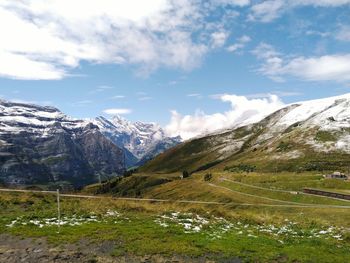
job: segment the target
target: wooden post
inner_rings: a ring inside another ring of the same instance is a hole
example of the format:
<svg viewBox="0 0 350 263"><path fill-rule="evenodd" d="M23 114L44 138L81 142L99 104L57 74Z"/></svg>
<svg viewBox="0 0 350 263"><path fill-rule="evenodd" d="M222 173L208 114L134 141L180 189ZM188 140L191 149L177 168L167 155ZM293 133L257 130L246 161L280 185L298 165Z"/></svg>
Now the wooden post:
<svg viewBox="0 0 350 263"><path fill-rule="evenodd" d="M58 219L57 217L58 221L58 234L60 231L60 221L61 223L60 216L60 193L58 188L57 190L57 205Z"/></svg>

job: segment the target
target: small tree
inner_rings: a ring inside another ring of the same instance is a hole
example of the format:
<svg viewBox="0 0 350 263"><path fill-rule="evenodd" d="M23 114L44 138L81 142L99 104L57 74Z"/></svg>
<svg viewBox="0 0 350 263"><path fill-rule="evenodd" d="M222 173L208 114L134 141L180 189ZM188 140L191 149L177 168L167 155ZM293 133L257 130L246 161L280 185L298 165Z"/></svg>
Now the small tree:
<svg viewBox="0 0 350 263"><path fill-rule="evenodd" d="M204 175L204 181L210 181L212 178L212 174L210 173L208 173Z"/></svg>
<svg viewBox="0 0 350 263"><path fill-rule="evenodd" d="M185 178L186 178L190 176L189 172L186 170L184 170L182 174L184 179Z"/></svg>

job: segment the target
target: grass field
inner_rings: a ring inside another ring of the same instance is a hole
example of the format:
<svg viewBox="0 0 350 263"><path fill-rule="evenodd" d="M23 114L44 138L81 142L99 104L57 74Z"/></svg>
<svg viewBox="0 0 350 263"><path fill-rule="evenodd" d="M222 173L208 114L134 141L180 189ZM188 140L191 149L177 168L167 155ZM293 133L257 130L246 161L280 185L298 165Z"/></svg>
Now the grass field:
<svg viewBox="0 0 350 263"><path fill-rule="evenodd" d="M220 173L215 173L209 182L203 181L203 174L198 173L187 179L179 180L173 173L170 180L161 184L150 184L139 192L140 197L185 200L218 201L226 204L222 205L143 202L116 200L110 197L95 199L61 198L62 224L58 235L56 199L54 195L19 193L0 193L0 232L22 237L46 238L52 246L63 244L80 242L84 240L96 244L106 241L113 241L113 249L107 253L112 257L119 257L127 254L140 255L162 255L166 257L173 255L184 255L192 258L205 257L213 260L238 259L247 262L346 262L350 255L350 208L350 202L314 196L292 194L287 191L300 191L307 181L308 187L322 187L328 189L349 189L349 183L336 181L329 182L324 180L317 174L279 174L271 175ZM134 186L141 183L139 178L147 176L135 174L120 184ZM157 180L167 175L156 175ZM326 207L314 207L315 203ZM146 182L154 182L150 178Z"/></svg>

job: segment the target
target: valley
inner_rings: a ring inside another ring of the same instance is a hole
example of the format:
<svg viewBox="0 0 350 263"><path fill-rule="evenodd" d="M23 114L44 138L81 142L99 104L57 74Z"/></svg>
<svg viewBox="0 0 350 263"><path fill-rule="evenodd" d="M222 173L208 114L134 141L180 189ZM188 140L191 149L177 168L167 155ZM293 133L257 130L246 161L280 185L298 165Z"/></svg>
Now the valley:
<svg viewBox="0 0 350 263"><path fill-rule="evenodd" d="M228 129L180 142L180 138L169 137L155 124L132 123L118 116L110 120L100 117L92 121L70 119L55 109L4 103L1 132L2 169L0 174L3 179L0 191L0 235L11 243L0 243L0 261L57 262L73 261L98 262L310 262L345 262L350 253L350 201L336 197L350 193L349 168L350 154L347 144L349 133L349 94L289 105L256 122L242 124ZM33 167L32 162L45 171L51 171L52 178L44 180L38 172L29 173L18 167ZM79 160L87 166L89 181L72 170L82 172L80 166L73 166ZM332 197L308 193L305 189L312 189L334 193ZM66 187L62 182L72 183L75 177L82 183L78 188ZM25 183L9 184L16 174ZM56 193L56 188L61 190L59 214ZM53 155L70 157L52 159ZM44 112L52 112L50 116L43 117ZM13 118L13 110L21 118ZM26 141L24 149L18 145ZM37 118L46 123L37 123ZM14 248L18 252L11 254Z"/></svg>
<svg viewBox="0 0 350 263"><path fill-rule="evenodd" d="M344 262L350 251L350 201L316 196L301 193L304 186L331 190L340 189L346 191L350 190L350 182L324 178L318 173L273 173L267 174L249 173L213 172L209 182L204 179L206 173L200 172L180 180L180 174L141 174L137 173L114 182L92 185L85 188L79 196L62 194L61 199L62 221L58 230L57 211L54 193L39 193L1 192L1 235L15 235L28 240L33 238L48 248L45 253L22 253L21 258L36 260L36 255L52 259L58 255L57 262L79 258L99 262L121 262L126 259L132 262L147 262L148 260L160 262L224 262L228 261L243 262L304 262L311 257L318 262ZM3 251L0 258L12 257ZM86 252L86 247L94 248L92 253ZM0 249L4 249L7 245L1 244Z"/></svg>

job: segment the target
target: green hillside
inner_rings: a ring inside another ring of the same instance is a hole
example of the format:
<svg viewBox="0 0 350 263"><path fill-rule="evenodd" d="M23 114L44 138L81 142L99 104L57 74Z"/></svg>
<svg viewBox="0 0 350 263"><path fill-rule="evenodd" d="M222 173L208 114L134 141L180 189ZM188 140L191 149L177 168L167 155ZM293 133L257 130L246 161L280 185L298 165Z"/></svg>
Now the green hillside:
<svg viewBox="0 0 350 263"><path fill-rule="evenodd" d="M345 128L334 130L322 130L322 126L309 125L308 121L294 123L286 127L281 127L276 125L281 118L295 107L291 106L274 113L258 123L217 134L191 140L183 143L158 156L139 169L144 172L158 172L162 173L186 171L193 172L210 169L216 171L226 170L235 172L240 171L244 172L249 171L271 172L286 171L296 172L309 171L331 171L340 170L345 172L349 170L350 155L347 149L339 149L337 142L350 135L350 129Z"/></svg>

